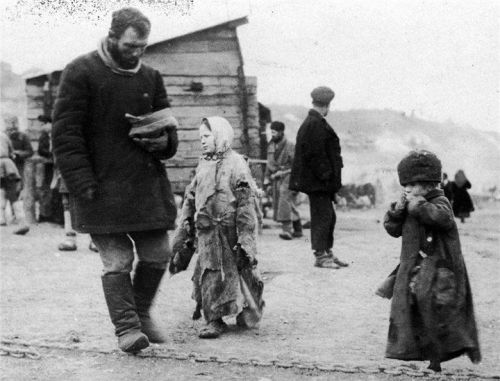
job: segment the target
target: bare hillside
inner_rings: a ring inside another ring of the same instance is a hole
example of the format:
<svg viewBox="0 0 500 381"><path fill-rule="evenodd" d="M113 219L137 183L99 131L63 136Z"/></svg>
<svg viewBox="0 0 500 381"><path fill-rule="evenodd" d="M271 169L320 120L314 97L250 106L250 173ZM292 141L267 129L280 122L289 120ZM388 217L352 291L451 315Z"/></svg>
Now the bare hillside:
<svg viewBox="0 0 500 381"><path fill-rule="evenodd" d="M404 113L391 110L352 110L348 111L333 111L326 117L341 139L345 168L344 174L345 182L381 181L386 189L397 187L395 168L399 160L410 150L416 148L432 150L442 159L444 171L452 177L458 169L464 169L473 184L472 192L477 193L485 193L488 187L499 185L500 171L500 135L496 132L477 130L467 126L459 126L451 122L445 123L438 123L409 116ZM286 125L289 138L294 139L302 121L307 116L308 108L300 106L270 105L273 120L282 120Z"/></svg>

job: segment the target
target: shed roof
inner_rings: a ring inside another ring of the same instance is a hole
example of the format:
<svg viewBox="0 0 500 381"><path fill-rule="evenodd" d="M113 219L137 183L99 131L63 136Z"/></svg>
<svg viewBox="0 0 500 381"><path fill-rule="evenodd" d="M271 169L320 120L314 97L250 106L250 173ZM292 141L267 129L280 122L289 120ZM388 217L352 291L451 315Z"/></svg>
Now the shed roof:
<svg viewBox="0 0 500 381"><path fill-rule="evenodd" d="M184 24L182 28L177 28L171 33L164 34L160 33L152 34L148 48L165 42L170 41L193 34L221 27L237 28L237 27L248 23L248 18L247 15L221 22L215 23L208 25L199 25L200 23L196 25ZM61 71L64 67L58 66L56 67L48 68L39 72L32 72L23 77L26 81L49 75L54 72Z"/></svg>

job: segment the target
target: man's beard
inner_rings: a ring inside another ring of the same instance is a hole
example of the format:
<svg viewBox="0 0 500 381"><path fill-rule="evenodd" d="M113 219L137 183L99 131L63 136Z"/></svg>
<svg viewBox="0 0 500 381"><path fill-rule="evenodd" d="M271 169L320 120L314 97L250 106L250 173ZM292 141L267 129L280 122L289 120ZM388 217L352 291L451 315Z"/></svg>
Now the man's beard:
<svg viewBox="0 0 500 381"><path fill-rule="evenodd" d="M17 139L19 136L19 131L9 131L11 132L7 132L8 137L11 139Z"/></svg>
<svg viewBox="0 0 500 381"><path fill-rule="evenodd" d="M277 143L278 143L283 139L284 135L280 135L282 134L275 136L274 135L271 139L272 142Z"/></svg>
<svg viewBox="0 0 500 381"><path fill-rule="evenodd" d="M132 69L136 67L139 61L139 58L135 58L135 57L129 59L125 59L121 53L118 48L118 45L113 43L114 42L109 41L108 44L108 50L114 61L123 69Z"/></svg>

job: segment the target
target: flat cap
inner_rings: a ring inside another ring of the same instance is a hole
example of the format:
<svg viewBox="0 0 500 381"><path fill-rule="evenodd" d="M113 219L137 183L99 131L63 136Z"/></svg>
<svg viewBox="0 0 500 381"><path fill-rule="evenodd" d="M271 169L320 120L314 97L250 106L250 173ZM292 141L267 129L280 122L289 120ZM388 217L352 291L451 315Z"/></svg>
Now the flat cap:
<svg viewBox="0 0 500 381"><path fill-rule="evenodd" d="M285 127L284 123L283 123L279 121L273 121L270 126L270 129L277 131L284 131Z"/></svg>
<svg viewBox="0 0 500 381"><path fill-rule="evenodd" d="M311 95L313 102L319 104L323 105L327 105L331 102L335 95L334 91L330 88L325 86L321 86L316 88L311 92Z"/></svg>

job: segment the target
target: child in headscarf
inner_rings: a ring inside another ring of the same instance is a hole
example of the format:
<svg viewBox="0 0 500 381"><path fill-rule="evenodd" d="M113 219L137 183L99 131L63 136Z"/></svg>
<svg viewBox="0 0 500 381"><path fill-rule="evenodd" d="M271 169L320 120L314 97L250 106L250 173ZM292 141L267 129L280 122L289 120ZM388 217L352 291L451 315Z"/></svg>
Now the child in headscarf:
<svg viewBox="0 0 500 381"><path fill-rule="evenodd" d="M222 318L226 316L237 315L237 325L244 327L253 327L259 322L264 304L262 298L263 286L257 267L255 234L256 220L254 198L253 181L248 165L243 157L231 149L234 132L228 121L220 116L203 119L200 129L200 135L203 154L193 179L186 191L180 222L174 237L173 246L174 257L170 265L170 272L174 273L186 269L193 252L196 248L199 254L193 276L193 298L197 303L197 310L192 318L199 318L202 311L207 324L199 333L200 338L216 338L228 328Z"/></svg>

